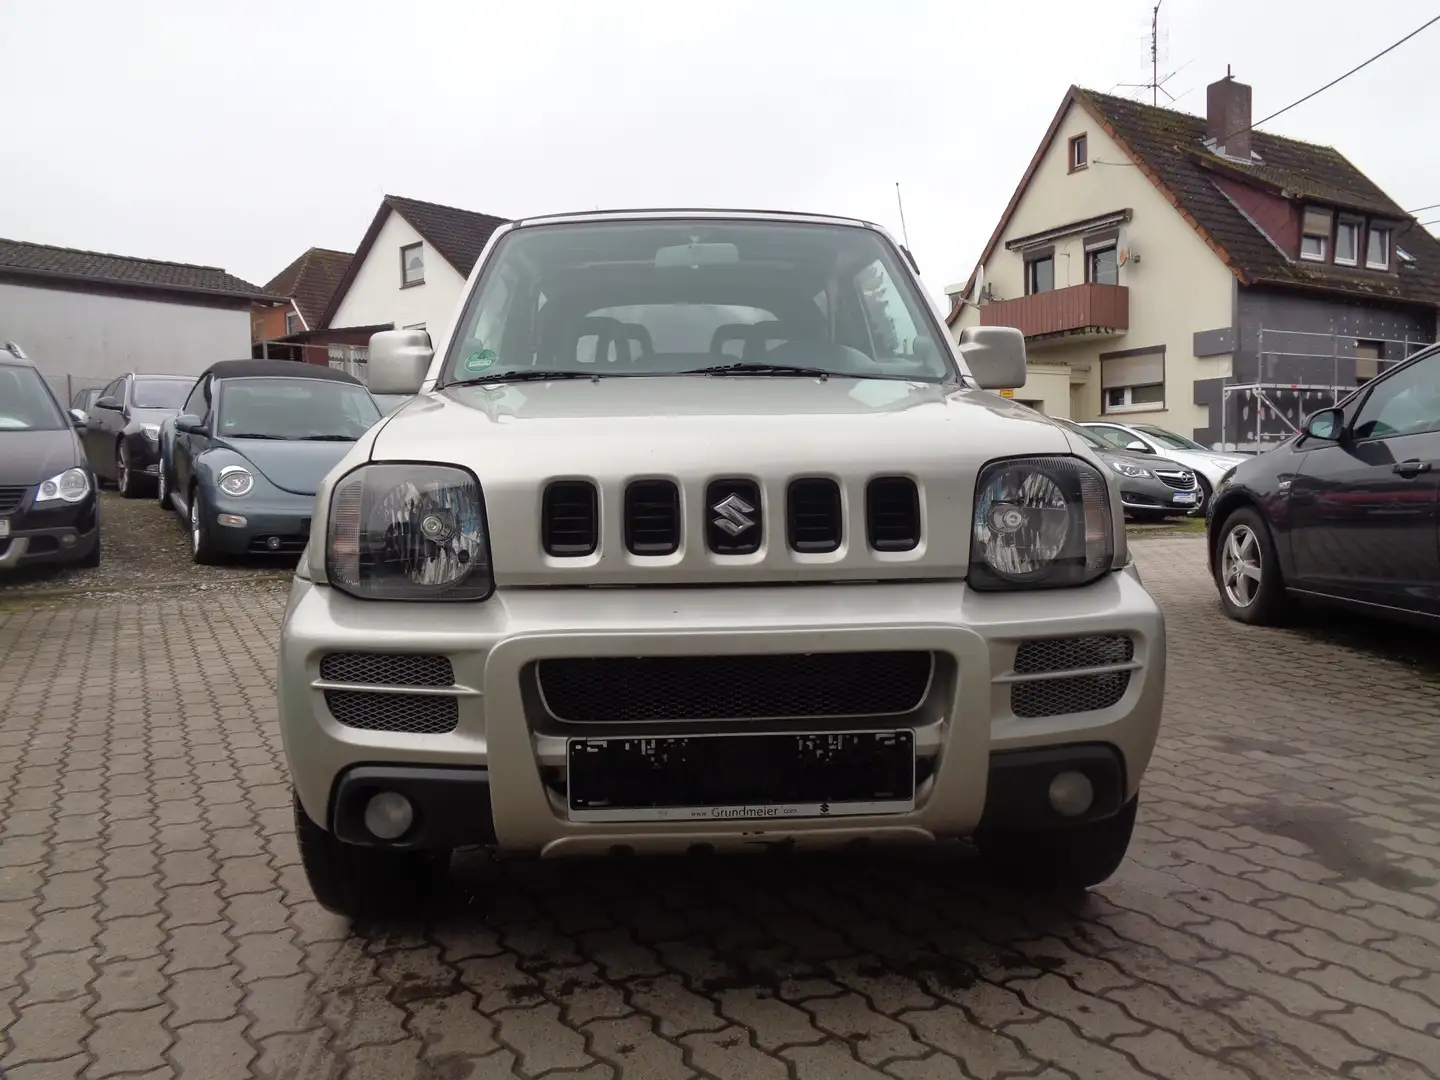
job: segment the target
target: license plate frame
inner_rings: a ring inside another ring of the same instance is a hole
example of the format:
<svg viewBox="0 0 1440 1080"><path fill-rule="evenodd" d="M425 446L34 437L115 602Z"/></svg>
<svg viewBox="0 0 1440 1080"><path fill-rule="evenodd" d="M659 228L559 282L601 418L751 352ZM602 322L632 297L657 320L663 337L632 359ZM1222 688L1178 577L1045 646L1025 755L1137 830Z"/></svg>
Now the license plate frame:
<svg viewBox="0 0 1440 1080"><path fill-rule="evenodd" d="M1193 506L1198 503L1198 494L1191 492L1175 493L1172 498L1172 503L1176 504Z"/></svg>
<svg viewBox="0 0 1440 1080"><path fill-rule="evenodd" d="M603 823L792 821L909 813L915 809L915 738L913 729L880 729L868 731L705 733L669 736L567 738L567 813L570 821ZM724 772L741 763L745 775ZM776 790L787 790L786 798L775 798Z"/></svg>
<svg viewBox="0 0 1440 1080"><path fill-rule="evenodd" d="M11 529L9 518L0 518L0 539L9 538Z"/></svg>

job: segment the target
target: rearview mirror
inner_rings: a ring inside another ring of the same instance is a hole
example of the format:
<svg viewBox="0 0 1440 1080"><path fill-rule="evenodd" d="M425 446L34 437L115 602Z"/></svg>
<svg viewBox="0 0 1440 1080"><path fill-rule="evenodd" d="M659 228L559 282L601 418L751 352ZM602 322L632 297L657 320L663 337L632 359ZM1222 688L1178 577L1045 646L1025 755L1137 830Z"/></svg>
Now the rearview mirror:
<svg viewBox="0 0 1440 1080"><path fill-rule="evenodd" d="M106 410L117 411L122 408L121 402L114 396L107 395L99 398L94 402L92 407Z"/></svg>
<svg viewBox="0 0 1440 1080"><path fill-rule="evenodd" d="M204 433L204 421L199 417L193 414L180 414L175 417L174 426L177 431L185 433Z"/></svg>
<svg viewBox="0 0 1440 1080"><path fill-rule="evenodd" d="M1140 440L1136 439L1127 443L1125 449L1129 451L1140 453L1151 454L1155 452L1149 445Z"/></svg>
<svg viewBox="0 0 1440 1080"><path fill-rule="evenodd" d="M1313 438L1329 441L1337 441L1342 433L1344 424L1344 414L1342 410L1333 408L1318 411L1306 419L1303 429L1304 434Z"/></svg>
<svg viewBox="0 0 1440 1080"><path fill-rule="evenodd" d="M1013 327L991 326L972 326L962 331L958 348L971 374L982 389L1013 389L1023 387L1027 380L1025 339L1021 331Z"/></svg>
<svg viewBox="0 0 1440 1080"><path fill-rule="evenodd" d="M367 387L371 394L390 394L413 395L419 391L427 376L434 354L429 333L423 330L394 330L375 333L370 340L367 368Z"/></svg>
<svg viewBox="0 0 1440 1080"><path fill-rule="evenodd" d="M72 408L67 411L73 427L80 428L85 427L87 423L87 417L84 411L76 408Z"/></svg>

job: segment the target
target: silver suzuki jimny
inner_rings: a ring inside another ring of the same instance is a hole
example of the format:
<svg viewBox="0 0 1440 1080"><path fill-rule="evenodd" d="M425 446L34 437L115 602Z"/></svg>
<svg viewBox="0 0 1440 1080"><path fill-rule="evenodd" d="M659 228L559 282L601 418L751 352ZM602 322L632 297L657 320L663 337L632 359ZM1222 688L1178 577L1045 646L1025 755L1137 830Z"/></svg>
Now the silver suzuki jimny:
<svg viewBox="0 0 1440 1080"><path fill-rule="evenodd" d="M407 911L440 879L455 848L560 855L970 840L1004 877L1041 888L1085 888L1107 879L1123 861L1162 714L1165 624L1127 553L1118 493L1086 444L1043 416L989 391L1025 384L1025 341L1013 328L971 327L953 344L906 251L877 226L850 219L771 212L639 211L521 219L496 230L475 267L448 332L388 331L371 339L368 380L372 393L417 395L363 436L321 486L283 624L277 692L304 869L321 904L354 917Z"/></svg>

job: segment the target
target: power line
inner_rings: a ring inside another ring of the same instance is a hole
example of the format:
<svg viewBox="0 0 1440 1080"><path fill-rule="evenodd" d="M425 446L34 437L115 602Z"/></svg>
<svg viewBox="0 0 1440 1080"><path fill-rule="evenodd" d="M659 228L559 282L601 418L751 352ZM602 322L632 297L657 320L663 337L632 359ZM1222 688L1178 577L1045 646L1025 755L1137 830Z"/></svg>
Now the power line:
<svg viewBox="0 0 1440 1080"><path fill-rule="evenodd" d="M1440 21L1439 14L1416 29L1348 71L1305 96L1262 119L1230 133L1223 138L1217 141L1217 145L1224 145L1229 138L1253 129L1268 122L1313 98L1358 72L1389 53L1430 27Z"/></svg>
<svg viewBox="0 0 1440 1080"><path fill-rule="evenodd" d="M1427 227L1433 225L1440 225L1440 218L1425 222L1421 222L1418 224L1422 227Z"/></svg>
<svg viewBox="0 0 1440 1080"><path fill-rule="evenodd" d="M1440 203L1431 204L1405 211L1405 212L1413 215L1428 210L1440 208Z"/></svg>

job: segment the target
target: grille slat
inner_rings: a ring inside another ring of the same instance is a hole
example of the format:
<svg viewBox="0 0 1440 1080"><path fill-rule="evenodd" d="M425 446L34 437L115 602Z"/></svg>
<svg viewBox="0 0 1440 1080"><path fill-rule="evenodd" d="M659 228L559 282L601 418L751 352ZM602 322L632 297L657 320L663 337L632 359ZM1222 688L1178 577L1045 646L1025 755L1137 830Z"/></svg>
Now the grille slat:
<svg viewBox="0 0 1440 1080"><path fill-rule="evenodd" d="M425 687L448 687L454 684L453 668L449 658L440 655L351 652L326 654L321 660L320 675L325 681L378 685Z"/></svg>
<svg viewBox="0 0 1440 1080"><path fill-rule="evenodd" d="M870 480L866 490L867 526L870 545L876 551L908 551L917 547L920 539L920 510L918 490L913 480L905 477L881 477Z"/></svg>
<svg viewBox="0 0 1440 1080"><path fill-rule="evenodd" d="M0 514L9 514L19 509L29 488L22 486L5 486L0 488Z"/></svg>
<svg viewBox="0 0 1440 1080"><path fill-rule="evenodd" d="M1189 490L1195 487L1195 475L1189 471L1181 472L1158 472L1154 474L1169 487L1179 490Z"/></svg>
<svg viewBox="0 0 1440 1080"><path fill-rule="evenodd" d="M542 544L546 553L556 557L581 557L593 554L598 546L598 497L595 487L587 481L557 481L548 485L542 499Z"/></svg>
<svg viewBox="0 0 1440 1080"><path fill-rule="evenodd" d="M537 682L549 713L559 721L575 723L821 718L898 715L918 708L929 688L934 661L931 653L918 650L844 653L717 656L571 658L540 660L536 666Z"/></svg>
<svg viewBox="0 0 1440 1080"><path fill-rule="evenodd" d="M835 481L824 478L808 478L791 481L787 494L787 516L788 542L793 551L804 553L827 553L839 549L843 534L841 491Z"/></svg>
<svg viewBox="0 0 1440 1080"><path fill-rule="evenodd" d="M344 690L325 690L326 706L336 721L348 727L365 730L412 734L443 734L453 731L458 724L458 700L451 696L401 694Z"/></svg>
<svg viewBox="0 0 1440 1080"><path fill-rule="evenodd" d="M624 529L626 547L634 555L668 555L678 550L680 539L680 501L678 488L673 482L660 480L635 481L626 489Z"/></svg>

